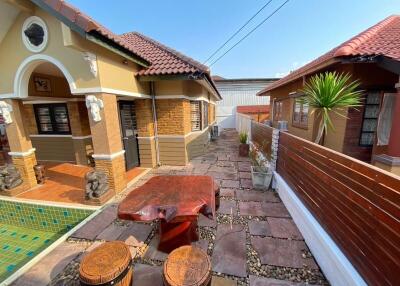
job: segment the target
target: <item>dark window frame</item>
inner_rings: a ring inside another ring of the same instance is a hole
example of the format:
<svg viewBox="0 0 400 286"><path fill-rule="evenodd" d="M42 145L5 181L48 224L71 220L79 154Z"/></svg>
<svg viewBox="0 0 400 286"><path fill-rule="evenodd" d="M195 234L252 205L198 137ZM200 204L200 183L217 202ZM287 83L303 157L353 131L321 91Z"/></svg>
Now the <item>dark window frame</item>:
<svg viewBox="0 0 400 286"><path fill-rule="evenodd" d="M273 119L274 121L278 121L282 120L283 101L281 100L277 100L275 101L274 102L274 110Z"/></svg>
<svg viewBox="0 0 400 286"><path fill-rule="evenodd" d="M364 110L363 111L362 120L360 128L360 132L358 145L361 147L365 147L372 148L374 145L374 141L370 144L365 144L361 143L363 133L364 134L369 134L371 133L376 134L376 130L374 131L363 131L363 128L365 120L374 120L378 121L379 115L379 111L376 118L370 117L366 117L366 114L367 106L378 106L378 109L380 109L382 97L382 92L380 91L374 90L370 90L365 93L365 100L363 106ZM379 103L368 103L368 97L369 93L375 93L373 92L378 92L380 97L379 99Z"/></svg>
<svg viewBox="0 0 400 286"><path fill-rule="evenodd" d="M191 121L191 131L194 132L203 130L202 117L203 117L202 112L202 106L201 101L193 100L191 100L190 103ZM199 115L199 121L200 119L199 126L199 130L195 129L194 131L193 127L193 123L194 121L192 119L192 103L195 103L199 105L198 109Z"/></svg>
<svg viewBox="0 0 400 286"><path fill-rule="evenodd" d="M308 129L308 123L309 115L308 117L309 111L309 107L307 103L300 101L302 100L298 99L304 95L300 95L293 98L294 99L292 109L292 126L301 128L306 129ZM299 117L298 120L295 120L295 112L296 104L299 103L300 105ZM306 113L307 119L305 123L302 119L303 118ZM307 111L305 114L304 109L304 105L307 105Z"/></svg>
<svg viewBox="0 0 400 286"><path fill-rule="evenodd" d="M39 134L56 135L71 135L71 129L69 116L67 104L63 103L55 103L53 104L34 104L34 111L37 128ZM55 113L53 108L60 107L60 106L65 107L67 119L68 119L68 131L59 131L57 125L55 118ZM52 127L53 131L44 131L41 129L41 125L39 113L39 108L49 108L50 123Z"/></svg>

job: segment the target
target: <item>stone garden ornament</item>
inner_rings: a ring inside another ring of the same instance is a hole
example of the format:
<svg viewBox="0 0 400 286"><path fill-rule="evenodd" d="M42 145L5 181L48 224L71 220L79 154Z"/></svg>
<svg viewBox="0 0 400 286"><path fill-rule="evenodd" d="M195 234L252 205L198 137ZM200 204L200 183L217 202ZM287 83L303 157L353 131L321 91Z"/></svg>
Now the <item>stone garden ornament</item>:
<svg viewBox="0 0 400 286"><path fill-rule="evenodd" d="M93 95L88 95L86 98L86 106L90 111L92 118L95 122L97 122L101 121L101 119L100 110L104 108L104 104L102 100L97 98Z"/></svg>
<svg viewBox="0 0 400 286"><path fill-rule="evenodd" d="M12 106L4 101L0 101L0 115L2 115L4 119L5 124L9 124L12 123L11 113L12 111Z"/></svg>

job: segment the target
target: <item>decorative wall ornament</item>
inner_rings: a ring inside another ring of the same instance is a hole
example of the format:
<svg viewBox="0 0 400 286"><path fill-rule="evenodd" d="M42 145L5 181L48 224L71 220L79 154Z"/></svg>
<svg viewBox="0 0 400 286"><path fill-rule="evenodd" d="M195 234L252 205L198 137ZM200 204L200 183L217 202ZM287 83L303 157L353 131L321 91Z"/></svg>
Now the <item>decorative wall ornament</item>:
<svg viewBox="0 0 400 286"><path fill-rule="evenodd" d="M12 106L4 101L0 101L0 116L1 114L4 120L5 124L9 124L12 123L11 112L13 111Z"/></svg>
<svg viewBox="0 0 400 286"><path fill-rule="evenodd" d="M23 181L20 173L18 169L13 165L5 165L0 167L0 191L8 191L22 184Z"/></svg>
<svg viewBox="0 0 400 286"><path fill-rule="evenodd" d="M35 53L40 52L46 47L48 40L48 32L47 27L44 21L40 18L36 16L32 16L27 18L24 23L22 27L22 38L23 42L28 50Z"/></svg>
<svg viewBox="0 0 400 286"><path fill-rule="evenodd" d="M84 52L83 55L84 60L88 62L90 67L90 70L94 77L97 77L97 70L98 72L97 65L97 58L95 54L88 52Z"/></svg>
<svg viewBox="0 0 400 286"><path fill-rule="evenodd" d="M90 95L86 96L86 107L90 110L92 118L95 122L97 122L101 121L100 109L104 108L104 104L102 100L97 98L93 95Z"/></svg>
<svg viewBox="0 0 400 286"><path fill-rule="evenodd" d="M33 80L36 92L46 92L48 93L52 91L51 86L51 80L48 78L36 76L34 76Z"/></svg>

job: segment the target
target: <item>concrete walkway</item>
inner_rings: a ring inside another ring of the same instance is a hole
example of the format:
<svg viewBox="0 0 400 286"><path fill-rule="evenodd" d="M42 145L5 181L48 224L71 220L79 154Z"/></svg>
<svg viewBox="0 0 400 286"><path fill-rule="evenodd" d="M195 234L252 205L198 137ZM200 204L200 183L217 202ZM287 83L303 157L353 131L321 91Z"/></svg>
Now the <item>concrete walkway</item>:
<svg viewBox="0 0 400 286"><path fill-rule="evenodd" d="M248 285L254 286L275 285L294 285L315 284L324 285L328 284L307 247L301 235L276 192L252 190L250 168L250 159L238 157L238 136L234 130L225 130L217 141L211 143L206 154L193 160L186 167L170 167L164 166L154 170L136 182L130 191L146 182L150 177L161 174L168 175L200 174L213 176L221 185L221 204L216 220L212 221L202 216L199 217L200 240L195 244L208 252L212 260L213 286ZM116 202L108 206L96 217L79 230L20 278L13 285L79 285L77 273L79 262L84 254L105 241L116 240L123 240L129 245L134 256L134 286L150 285L155 286L162 285L162 264L167 255L156 250L158 238L156 223L149 224L121 221L116 218L116 208L118 203L127 193L118 195Z"/></svg>

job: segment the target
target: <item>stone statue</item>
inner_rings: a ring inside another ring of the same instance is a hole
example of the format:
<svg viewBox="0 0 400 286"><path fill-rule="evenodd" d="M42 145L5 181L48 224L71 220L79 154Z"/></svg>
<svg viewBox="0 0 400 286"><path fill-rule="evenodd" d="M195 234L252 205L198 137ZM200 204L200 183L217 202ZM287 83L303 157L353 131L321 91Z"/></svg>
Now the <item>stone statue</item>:
<svg viewBox="0 0 400 286"><path fill-rule="evenodd" d="M104 172L93 170L94 171L90 171L85 175L86 187L86 198L87 200L100 197L104 194L109 190L109 186L106 174Z"/></svg>
<svg viewBox="0 0 400 286"><path fill-rule="evenodd" d="M11 113L12 111L12 106L4 101L0 101L0 115L2 115L4 119L5 124L9 124L12 123Z"/></svg>
<svg viewBox="0 0 400 286"><path fill-rule="evenodd" d="M0 166L0 190L3 191L7 191L16 187L20 185L23 181L21 177L21 175L19 171L15 166L7 164L9 165Z"/></svg>
<svg viewBox="0 0 400 286"><path fill-rule="evenodd" d="M86 96L86 107L90 110L92 118L95 122L97 122L101 121L100 109L104 108L104 105L102 100L97 98L93 95L90 95Z"/></svg>

